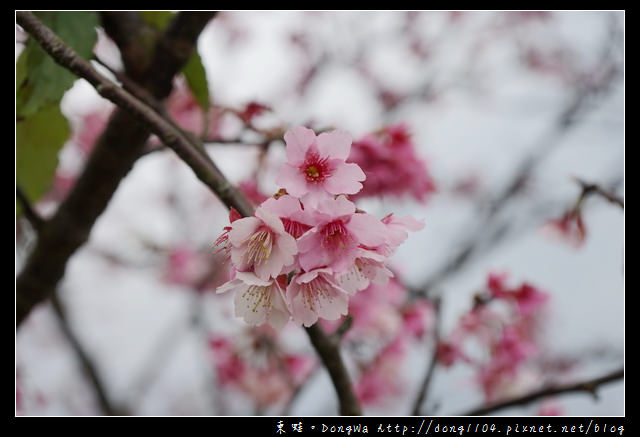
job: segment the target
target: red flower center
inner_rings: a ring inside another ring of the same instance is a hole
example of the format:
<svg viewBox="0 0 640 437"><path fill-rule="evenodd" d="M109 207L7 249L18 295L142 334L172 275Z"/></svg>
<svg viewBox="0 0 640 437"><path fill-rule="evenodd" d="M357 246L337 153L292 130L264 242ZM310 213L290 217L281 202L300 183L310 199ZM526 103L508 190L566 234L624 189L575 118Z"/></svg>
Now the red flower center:
<svg viewBox="0 0 640 437"><path fill-rule="evenodd" d="M311 183L321 183L329 177L330 177L333 172L331 167L328 161L328 157L321 158L317 152L308 152L304 163L300 166L300 170L305 176L307 181Z"/></svg>
<svg viewBox="0 0 640 437"><path fill-rule="evenodd" d="M332 251L343 250L352 244L353 239L341 220L335 220L325 225L322 229L322 238L321 243L322 247L326 248Z"/></svg>
<svg viewBox="0 0 640 437"><path fill-rule="evenodd" d="M285 217L281 219L283 223L285 231L297 239L308 230L312 227Z"/></svg>

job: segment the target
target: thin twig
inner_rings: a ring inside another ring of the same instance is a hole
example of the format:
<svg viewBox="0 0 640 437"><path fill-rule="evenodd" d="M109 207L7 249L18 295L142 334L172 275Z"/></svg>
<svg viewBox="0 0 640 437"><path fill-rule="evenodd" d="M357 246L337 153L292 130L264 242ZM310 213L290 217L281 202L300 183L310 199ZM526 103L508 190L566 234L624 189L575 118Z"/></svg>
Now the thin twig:
<svg viewBox="0 0 640 437"><path fill-rule="evenodd" d="M123 178L128 174L143 148L150 133L144 124L140 123L126 110L117 108L110 118L106 128L101 134L71 192L67 195L53 215L47 221L46 232L41 233L16 280L16 324L18 328L35 306L44 301L55 291L58 283L64 275L68 261L78 248L85 244L98 217L103 213ZM210 12L179 12L172 18L166 30L156 38L152 35L131 35L140 46L153 52L149 66L139 80L158 100L168 96L174 75L180 71L187 62L196 45L199 34L214 14ZM16 13L16 22L33 19L31 14L21 11ZM58 45L59 52L64 50Z"/></svg>
<svg viewBox="0 0 640 437"><path fill-rule="evenodd" d="M426 399L427 399L430 386L435 370L437 362L437 357L438 345L440 337L441 310L441 298L437 298L433 300L433 304L435 313L435 318L433 336L433 350L431 355L431 359L423 380L420 386L419 392L413 407L412 415L416 416L420 415L421 407Z"/></svg>
<svg viewBox="0 0 640 437"><path fill-rule="evenodd" d="M168 113L164 104L158 100L148 91L130 78L125 74L114 69L108 65L105 61L94 55L94 60L111 72L114 76L122 85L124 89L154 110L168 124L178 131L190 142L191 146L195 148L202 153L206 155L202 141L193 133L184 129L175 122ZM149 147L140 154L145 155L153 151L164 150L164 147ZM204 159L208 159L207 155Z"/></svg>
<svg viewBox="0 0 640 437"><path fill-rule="evenodd" d="M598 184L586 182L581 179L576 177L575 180L581 187L581 191L578 202L580 203L590 195L598 195L611 203L615 204L624 210L624 200L612 192L605 189Z"/></svg>
<svg viewBox="0 0 640 437"><path fill-rule="evenodd" d="M147 105L97 72L90 64L79 56L31 13L18 11L16 15L17 22L28 32L57 63L68 69L94 86L100 95L110 100L118 106L128 111L157 135L187 163L201 181L206 185L229 207L233 207L244 216L253 215L253 208L241 192L231 185L213 162L190 143L188 139ZM337 392L340 403L340 412L344 415L360 415L360 408L352 389L349 377L339 352L339 347L317 325L307 329L310 339L328 370Z"/></svg>
<svg viewBox="0 0 640 437"><path fill-rule="evenodd" d="M314 365L314 367L304 381L301 382L296 385L287 403L283 409L282 414L284 416L291 416L291 411L297 400L305 387L307 387L309 383L319 372L322 366Z"/></svg>
<svg viewBox="0 0 640 437"><path fill-rule="evenodd" d="M473 416L484 415L509 407L527 404L540 399L561 394L577 392L586 392L597 398L596 390L600 386L609 383L624 379L624 370L623 368L597 378L571 384L546 387L540 390L529 393L523 396L495 403L474 409L461 415L463 416Z"/></svg>
<svg viewBox="0 0 640 437"><path fill-rule="evenodd" d="M548 155L556 146L561 138L575 125L576 116L587 109L592 97L607 92L610 88L611 81L596 89L583 86L579 86L567 105L559 114L552 126L536 143L535 152L522 160L510 180L498 195L482 203L480 212L475 215L473 220L476 224L472 226L473 231L468 236L455 255L441 264L421 286L411 289L414 296L427 296L436 289L439 284L465 266L477 253L481 247L490 228L496 216L508 206L510 202L518 196L526 186L527 181Z"/></svg>
<svg viewBox="0 0 640 437"><path fill-rule="evenodd" d="M128 415L122 407L116 407L113 402L109 399L105 385L92 359L76 335L69 322L66 311L56 291L51 297L51 301L54 312L59 322L61 330L75 353L86 376L88 382L92 387L97 399L99 407L104 414L110 416L115 416Z"/></svg>
<svg viewBox="0 0 640 437"><path fill-rule="evenodd" d="M35 231L38 232L40 231L45 221L35 210L32 206L28 198L21 188L20 186L16 185L16 195L18 199L23 210L24 216L29 222Z"/></svg>
<svg viewBox="0 0 640 437"><path fill-rule="evenodd" d="M340 325L335 329L331 336L334 341L339 344L347 333L353 324L353 318L349 313L344 319Z"/></svg>

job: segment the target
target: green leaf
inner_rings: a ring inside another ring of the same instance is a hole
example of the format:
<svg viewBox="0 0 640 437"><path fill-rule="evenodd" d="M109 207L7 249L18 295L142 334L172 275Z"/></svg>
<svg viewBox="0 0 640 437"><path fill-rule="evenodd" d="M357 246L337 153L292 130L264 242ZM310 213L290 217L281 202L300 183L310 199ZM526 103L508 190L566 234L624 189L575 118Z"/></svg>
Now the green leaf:
<svg viewBox="0 0 640 437"><path fill-rule="evenodd" d="M182 71L187 81L188 86L204 112L208 111L210 105L208 84L205 70L200 57L196 50L188 62L184 67Z"/></svg>
<svg viewBox="0 0 640 437"><path fill-rule="evenodd" d="M72 86L76 79L73 74L57 64L34 40L30 39L17 62L16 69L17 80L16 101L16 112L19 117L25 117L36 113L41 106L59 102L66 91ZM98 15L94 12L39 12L35 13L41 21L53 30L63 41L69 45L81 56L86 59L91 58L97 37Z"/></svg>
<svg viewBox="0 0 640 437"><path fill-rule="evenodd" d="M175 13L168 11L141 11L140 13L144 21L148 24L154 27L158 30L164 30Z"/></svg>
<svg viewBox="0 0 640 437"><path fill-rule="evenodd" d="M58 104L49 104L40 107L38 111L24 118L16 123L16 182L22 189L31 202L36 202L50 188L58 163L58 153L70 135L70 126L65 116L61 112Z"/></svg>

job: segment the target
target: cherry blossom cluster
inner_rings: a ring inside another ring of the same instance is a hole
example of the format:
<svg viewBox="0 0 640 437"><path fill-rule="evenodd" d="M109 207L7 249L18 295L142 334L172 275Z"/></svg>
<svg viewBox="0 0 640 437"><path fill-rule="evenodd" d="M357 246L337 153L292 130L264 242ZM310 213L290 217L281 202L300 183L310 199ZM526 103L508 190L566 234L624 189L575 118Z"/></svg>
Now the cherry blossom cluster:
<svg viewBox="0 0 640 437"><path fill-rule="evenodd" d="M518 378L522 373L526 363L539 352L536 339L540 310L549 299L548 294L525 282L516 287L507 286L507 275L503 273L490 273L487 280L487 294L476 296L476 303L470 311L462 316L448 338L441 340L437 347L437 358L442 366L449 367L458 362L464 362L475 367L476 379L488 402L492 402L516 389ZM481 356L472 353L474 343L484 352Z"/></svg>
<svg viewBox="0 0 640 437"><path fill-rule="evenodd" d="M290 320L308 327L320 319L335 320L348 313L349 298L373 283L384 284L394 275L386 266L387 260L408 236L408 231L420 230L425 224L411 217L397 218L391 214L381 219L358 209L349 197L361 191L366 175L358 165L347 161L353 141L347 131L337 130L316 135L313 130L303 127L294 127L285 134L287 161L283 164L276 181L281 188L276 195L267 199L257 207L253 216L241 218L232 211L228 225L216 243L229 255L233 268L231 280L218 288L218 292L234 291L235 316L241 317L250 325L268 324L279 330Z"/></svg>
<svg viewBox="0 0 640 437"><path fill-rule="evenodd" d="M371 284L351 299L349 310L352 323L343 340L347 356L357 364L357 371L354 377L354 390L361 404L367 406L382 406L386 403L392 402L406 391L403 367L410 355L410 351L430 333L434 325L435 319L434 309L429 301L422 299L410 300L408 290L395 275L385 286ZM327 331L333 331L337 322L322 321Z"/></svg>
<svg viewBox="0 0 640 437"><path fill-rule="evenodd" d="M401 198L408 196L422 202L426 201L430 193L435 192L435 186L427 167L426 162L417 155L408 126L402 122L398 124L387 126L375 133L368 134L361 139L353 143L349 159L358 164L365 172L367 176L367 182L363 189L358 193L356 197L379 196L390 196Z"/></svg>
<svg viewBox="0 0 640 437"><path fill-rule="evenodd" d="M424 299L410 300L407 289L395 275L386 285L371 284L350 299L349 306L350 327L342 337L343 352L346 359L355 364L354 379L354 391L362 406L380 407L397 399L405 393L407 388L403 368L413 348L429 336L435 321L434 309L430 303ZM212 360L220 387L233 392L243 394L261 408L290 403L299 387L307 382L318 366L313 352L307 350L291 351L285 348L287 329L277 332L267 325L257 327L246 327L233 336L217 333L210 335L210 348ZM322 319L320 323L325 331L334 332L346 322L344 318L331 321Z"/></svg>
<svg viewBox="0 0 640 437"><path fill-rule="evenodd" d="M293 353L284 349L271 329L253 328L242 335L229 336L218 334L211 335L209 339L210 352L214 363L218 382L222 388L230 388L247 396L253 400L257 406L264 408L289 401L294 393L297 387L305 382L315 367L315 362L313 356L297 353Z"/></svg>

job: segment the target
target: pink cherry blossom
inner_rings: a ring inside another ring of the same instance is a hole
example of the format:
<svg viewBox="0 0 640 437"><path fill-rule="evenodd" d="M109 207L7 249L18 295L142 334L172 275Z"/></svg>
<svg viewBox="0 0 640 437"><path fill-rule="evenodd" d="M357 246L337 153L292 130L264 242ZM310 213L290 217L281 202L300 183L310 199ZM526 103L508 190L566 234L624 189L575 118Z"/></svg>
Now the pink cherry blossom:
<svg viewBox="0 0 640 437"><path fill-rule="evenodd" d="M537 412L536 416L561 416L565 415L563 407L554 401L547 400L542 402Z"/></svg>
<svg viewBox="0 0 640 437"><path fill-rule="evenodd" d="M396 218L392 212L386 216L381 220L386 226L386 241L383 247L377 248L387 257L392 255L397 249L408 237L408 231L418 231L424 228L425 224L424 221L415 219L414 217L408 216Z"/></svg>
<svg viewBox="0 0 640 437"><path fill-rule="evenodd" d="M234 111L237 116L247 125L251 125L254 117L256 117L262 114L267 111L271 111L271 108L267 106L257 102L249 102L242 110L238 111Z"/></svg>
<svg viewBox="0 0 640 437"><path fill-rule="evenodd" d="M394 276L393 272L387 268L385 264L386 258L374 251L358 247L355 259L352 267L341 273L335 276L338 282L342 288L352 295L359 291L367 288L370 284L383 285L387 284L388 280Z"/></svg>
<svg viewBox="0 0 640 437"><path fill-rule="evenodd" d="M98 111L89 113L83 118L80 129L74 133L72 140L86 156L93 150L93 149L99 136L106 126L110 111Z"/></svg>
<svg viewBox="0 0 640 437"><path fill-rule="evenodd" d="M263 367L253 366L242 380L242 390L253 399L256 404L261 407L266 407L271 406L288 398L291 394L291 388L287 380L278 369L272 365L267 367Z"/></svg>
<svg viewBox="0 0 640 437"><path fill-rule="evenodd" d="M272 197L265 200L260 206L281 218L286 232L297 239L310 229L315 225L315 221L311 212L303 209L299 199L289 195L283 195L276 198Z"/></svg>
<svg viewBox="0 0 640 437"><path fill-rule="evenodd" d="M436 356L439 363L446 367L451 367L455 363L460 360L465 361L470 361L466 355L462 350L459 344L452 342L445 341L441 341L436 345L437 349Z"/></svg>
<svg viewBox="0 0 640 437"><path fill-rule="evenodd" d="M229 240L229 233L232 229L232 226L225 226L221 234L214 243L214 247L218 247L217 253L219 252L223 252L225 256L225 263L230 257L230 253L232 246ZM235 208L231 207L229 214L229 222L231 223L242 218L240 214Z"/></svg>
<svg viewBox="0 0 640 437"><path fill-rule="evenodd" d="M218 291L236 290L236 314L252 324L270 323L273 327L282 325L285 313L275 291L286 288L282 278L288 278L284 300L294 322L309 326L319 319L333 321L347 314L349 299L364 291L384 287L388 290L404 289L388 282L395 275L387 266L388 259L407 238L409 232L424 228L424 223L411 217L398 218L391 214L381 220L357 208L347 196L360 190L364 175L357 165L346 162L351 145L350 135L342 130L317 135L305 127L296 127L285 134L287 160L277 178L282 188L272 197L263 199L253 216L244 218L230 217L230 222L216 242L219 250L228 253L236 277ZM402 298L379 312L382 326L387 326L388 337L396 336L402 323ZM407 314L407 334L418 337L424 329L418 326L421 313L414 316ZM389 128L388 135L401 147L410 140L405 130ZM266 295L277 301L275 316L265 310L258 310L258 305ZM386 295L383 302L390 302Z"/></svg>
<svg viewBox="0 0 640 437"><path fill-rule="evenodd" d="M304 127L295 127L285 134L287 162L283 166L277 178L277 183L286 189L289 194L301 198L305 204L314 205L329 195L348 194L355 194L363 188L361 182L365 180L365 175L357 164L346 162L351 148L352 138L346 131L338 130L317 135L312 130Z"/></svg>
<svg viewBox="0 0 640 437"><path fill-rule="evenodd" d="M245 367L244 363L236 353L232 344L227 338L218 336L213 336L209 339L209 343L216 368L217 378L221 385L226 385L238 383L245 373Z"/></svg>
<svg viewBox="0 0 640 437"><path fill-rule="evenodd" d="M308 327L317 322L318 318L323 318L329 320L335 320L348 313L348 294L333 281L333 271L328 268L314 270L294 276L286 290L286 295L293 321Z"/></svg>
<svg viewBox="0 0 640 437"><path fill-rule="evenodd" d="M408 126L402 123L396 125L388 126L376 133L372 133L353 143L349 159L359 165L366 175L367 179L363 188L356 197L379 196L392 196L400 198L410 196L423 203L435 189L434 183L428 171L425 161L416 154L415 147L412 141Z"/></svg>
<svg viewBox="0 0 640 437"><path fill-rule="evenodd" d="M233 337L229 337L218 334L212 335L209 340L212 358L216 369L217 378L221 386L225 388L231 388L247 396L260 407L267 407L280 403L290 398L296 385L305 381L314 367L315 360L309 356L297 354L293 354L282 348L274 331L268 331L261 327L246 330Z"/></svg>
<svg viewBox="0 0 640 437"><path fill-rule="evenodd" d="M257 277L264 281L279 276L284 267L293 264L297 248L295 239L285 231L284 226L280 218L263 208L257 208L255 216L242 218L232 223L228 236L228 240L231 245L231 259L235 268L241 272L253 271Z"/></svg>
<svg viewBox="0 0 640 437"><path fill-rule="evenodd" d="M283 360L286 368L293 381L297 384L303 383L307 379L314 369L315 363L314 359L309 356L301 354L291 354L285 356Z"/></svg>
<svg viewBox="0 0 640 437"><path fill-rule="evenodd" d="M259 325L267 323L277 330L282 329L289 320L290 314L284 299L283 281L274 279L264 280L249 272L236 272L236 278L218 287L217 293L235 291L234 301L235 315L241 318L250 325Z"/></svg>
<svg viewBox="0 0 640 437"><path fill-rule="evenodd" d="M401 390L396 379L396 375L390 375L377 366L372 366L364 371L356 382L354 387L355 393L360 403L364 405L378 405L386 401L399 394Z"/></svg>
<svg viewBox="0 0 640 437"><path fill-rule="evenodd" d="M507 273L501 272L492 272L488 274L487 283L487 287L491 293L492 297L497 298L504 298L508 293L508 288L506 284L508 277Z"/></svg>
<svg viewBox="0 0 640 437"><path fill-rule="evenodd" d="M403 317L403 329L404 333L421 339L425 334L433 322L434 316L434 308L427 300L418 300L405 308L402 315Z"/></svg>
<svg viewBox="0 0 640 437"><path fill-rule="evenodd" d="M491 351L491 358L488 363L482 365L477 376L479 382L485 394L486 401L494 401L502 388L511 381L513 381L522 363L537 352L535 344L521 337L512 326L508 326L503 329L501 337L497 341Z"/></svg>
<svg viewBox="0 0 640 437"><path fill-rule="evenodd" d="M508 277L506 273L490 273L487 282L487 286L493 298L500 299L510 300L516 303L518 312L521 316L528 316L548 300L548 294L528 283L522 283L518 288L509 288L506 283Z"/></svg>
<svg viewBox="0 0 640 437"><path fill-rule="evenodd" d="M527 283L523 283L520 287L514 290L513 294L516 301L519 313L523 316L528 316L536 310L542 305L548 301L550 295Z"/></svg>
<svg viewBox="0 0 640 437"><path fill-rule="evenodd" d="M400 307L406 303L407 291L397 278L393 278L384 285L373 284L351 296L349 302L349 313L352 317L352 325L346 335L345 339L364 338L374 338L378 341L382 339L391 339L399 335L405 335L401 330L403 320ZM335 329L335 325L328 329Z"/></svg>
<svg viewBox="0 0 640 437"><path fill-rule="evenodd" d="M246 180L239 183L238 186L239 190L243 192L243 193L253 204L258 205L267 200L268 196L261 192L256 181L254 180Z"/></svg>
<svg viewBox="0 0 640 437"><path fill-rule="evenodd" d="M401 393L401 368L398 364L404 357L407 351L407 342L400 338L396 338L383 348L371 364L367 366L356 382L354 388L359 401L365 405L380 404Z"/></svg>
<svg viewBox="0 0 640 437"><path fill-rule="evenodd" d="M182 245L174 247L169 251L164 277L167 282L180 285L191 285L201 279L208 270L208 266L198 252L187 246Z"/></svg>
<svg viewBox="0 0 640 437"><path fill-rule="evenodd" d="M212 106L206 114L184 81L176 81L172 91L166 101L167 111L173 120L175 120L180 127L199 136L203 134L208 138L213 138L220 135L222 109ZM207 131L203 132L206 126Z"/></svg>
<svg viewBox="0 0 640 437"><path fill-rule="evenodd" d="M344 197L340 196L334 199L330 198L326 199L318 205L315 215L318 224L302 236L298 242L300 266L306 271L321 267L330 267L336 272L343 272L351 267L359 253L357 249L361 246L374 247L385 243L386 229L380 220L366 213L356 213L355 205Z"/></svg>
<svg viewBox="0 0 640 437"><path fill-rule="evenodd" d="M567 243L575 248L581 247L585 242L587 234L587 230L581 214L580 210L572 209L564 214L561 218L548 221L543 227L543 231L553 238L557 238Z"/></svg>

